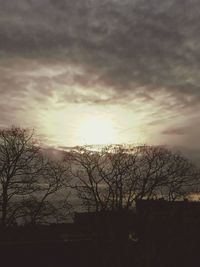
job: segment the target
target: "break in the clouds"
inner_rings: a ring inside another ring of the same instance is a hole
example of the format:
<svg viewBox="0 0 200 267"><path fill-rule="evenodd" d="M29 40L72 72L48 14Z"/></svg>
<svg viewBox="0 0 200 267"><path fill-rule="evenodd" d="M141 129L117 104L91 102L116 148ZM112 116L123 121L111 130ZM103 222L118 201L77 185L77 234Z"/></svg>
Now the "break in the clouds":
<svg viewBox="0 0 200 267"><path fill-rule="evenodd" d="M116 131L116 142L140 142L161 143L198 148L198 139L200 132L200 34L200 2L196 0L168 0L164 1L156 0L79 0L75 1L67 0L6 0L0 0L0 109L1 115L0 122L1 126L17 124L38 128L41 134L49 144L70 145L80 142L77 128L81 121L93 114L97 117L109 118L112 122Z"/></svg>

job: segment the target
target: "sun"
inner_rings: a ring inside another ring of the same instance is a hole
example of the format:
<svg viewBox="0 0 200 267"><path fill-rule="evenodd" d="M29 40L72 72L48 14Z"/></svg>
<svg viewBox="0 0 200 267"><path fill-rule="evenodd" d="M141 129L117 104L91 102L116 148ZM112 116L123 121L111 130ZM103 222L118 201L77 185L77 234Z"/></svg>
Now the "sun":
<svg viewBox="0 0 200 267"><path fill-rule="evenodd" d="M52 102L48 103L48 108L42 109L38 111L37 119L38 131L45 145L49 145L56 147L69 147L83 145L101 145L116 144L120 135L118 133L119 127L115 117L111 113L100 110L98 112L96 109L83 105L78 107L74 105L68 105L64 107L54 103L56 100Z"/></svg>
<svg viewBox="0 0 200 267"><path fill-rule="evenodd" d="M112 144L116 142L116 132L115 127L113 122L110 118L97 116L93 116L85 119L81 122L79 127L78 129L78 133L80 142L84 145L101 145Z"/></svg>

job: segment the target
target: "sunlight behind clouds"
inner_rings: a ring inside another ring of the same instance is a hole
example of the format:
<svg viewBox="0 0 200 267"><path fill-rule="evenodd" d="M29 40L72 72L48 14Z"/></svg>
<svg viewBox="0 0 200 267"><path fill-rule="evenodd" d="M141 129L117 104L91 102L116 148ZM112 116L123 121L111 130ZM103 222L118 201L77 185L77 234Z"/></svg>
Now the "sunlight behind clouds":
<svg viewBox="0 0 200 267"><path fill-rule="evenodd" d="M52 107L47 110L40 110L38 118L39 122L39 130L42 135L47 137L49 143L56 146L70 146L81 145L102 144L118 143L117 134L117 130L116 123L106 112L101 110L97 111L94 107L85 105L78 105L76 106L68 104L66 107L58 108L52 106Z"/></svg>
<svg viewBox="0 0 200 267"><path fill-rule="evenodd" d="M108 117L104 115L100 116L96 116L88 115L87 118L80 122L80 124L78 128L78 132L79 142L84 145L84 144L88 145L95 144L114 144L118 142L117 137L117 132L114 125L113 121Z"/></svg>
<svg viewBox="0 0 200 267"><path fill-rule="evenodd" d="M45 137L47 145L60 146L68 146L101 144L139 143L143 143L148 135L147 131L144 132L143 126L148 122L143 111L136 112L132 107L125 106L101 105L84 104L78 103L75 105L71 103L64 104L59 102L58 97L54 96L48 100L45 106L41 107L34 111L37 118L37 129L40 134Z"/></svg>

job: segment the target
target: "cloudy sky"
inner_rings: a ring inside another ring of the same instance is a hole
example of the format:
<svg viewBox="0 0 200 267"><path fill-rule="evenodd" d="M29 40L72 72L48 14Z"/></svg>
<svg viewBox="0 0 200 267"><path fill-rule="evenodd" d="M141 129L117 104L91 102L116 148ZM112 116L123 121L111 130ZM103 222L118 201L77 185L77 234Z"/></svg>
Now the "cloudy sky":
<svg viewBox="0 0 200 267"><path fill-rule="evenodd" d="M70 146L82 144L110 142L115 143L136 143L167 144L185 149L193 157L197 157L200 153L200 37L200 1L194 0L75 0L0 0L0 127L14 125L36 128L39 136L44 143L50 146Z"/></svg>

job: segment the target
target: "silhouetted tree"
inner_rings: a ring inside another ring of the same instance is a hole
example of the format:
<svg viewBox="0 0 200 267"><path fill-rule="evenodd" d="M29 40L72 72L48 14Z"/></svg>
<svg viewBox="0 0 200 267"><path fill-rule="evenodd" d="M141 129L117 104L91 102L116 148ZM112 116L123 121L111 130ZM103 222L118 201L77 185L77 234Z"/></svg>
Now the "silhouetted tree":
<svg viewBox="0 0 200 267"><path fill-rule="evenodd" d="M24 215L26 219L27 223L35 224L45 222L47 223L49 219L53 219L59 220L58 216L62 216L62 212L61 209L66 209L71 207L69 203L68 198L63 199L62 203L62 207L57 207L59 206L52 203L56 202L56 196L63 187L63 183L68 179L67 170L64 164L60 161L55 160L51 160L43 154L40 158L40 165L39 170L40 168L39 176L37 180L37 184L35 185L36 189L33 195L27 199L24 199L23 204Z"/></svg>
<svg viewBox="0 0 200 267"><path fill-rule="evenodd" d="M140 168L139 166L140 173L138 181L139 182L138 191L136 195L137 199L162 197L168 200L173 201L179 198L183 198L188 195L189 192L193 190L192 188L197 186L199 183L199 171L195 165L193 164L179 152L173 152L165 147L161 146L144 146L140 148Z"/></svg>
<svg viewBox="0 0 200 267"><path fill-rule="evenodd" d="M36 180L36 176L38 175L38 168L36 168L38 161L38 155L40 148L36 144L33 138L33 132L25 129L18 128L14 128L0 130L0 202L1 220L2 226L6 226L12 224L15 220L18 212L20 208L21 208L19 204L16 204L19 197L32 193L35 189L34 184Z"/></svg>
<svg viewBox="0 0 200 267"><path fill-rule="evenodd" d="M33 132L26 129L13 127L8 129L4 129L0 131L0 201L1 223L3 227L15 224L17 220L29 220L29 223L35 224L46 220L52 216L58 220L58 215L61 209L58 205L54 205L53 202L56 201L56 193L63 188L63 182L68 180L66 165L61 162L63 161L50 158L38 144L35 140ZM63 198L63 206L65 203L65 209L67 208L67 200Z"/></svg>
<svg viewBox="0 0 200 267"><path fill-rule="evenodd" d="M164 197L170 200L174 200L178 198L183 197L187 194L190 187L198 183L198 173L194 165L191 163L179 153L174 153L164 147L156 146L138 146L134 147L116 146L118 147L109 146L99 151L93 151L86 148L78 148L67 154L65 160L69 163L71 176L73 177L73 182L71 185L76 191L78 196L81 200L83 205L89 209L93 209L97 211L104 210L113 210L128 209L132 207L136 199Z"/></svg>

